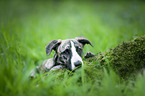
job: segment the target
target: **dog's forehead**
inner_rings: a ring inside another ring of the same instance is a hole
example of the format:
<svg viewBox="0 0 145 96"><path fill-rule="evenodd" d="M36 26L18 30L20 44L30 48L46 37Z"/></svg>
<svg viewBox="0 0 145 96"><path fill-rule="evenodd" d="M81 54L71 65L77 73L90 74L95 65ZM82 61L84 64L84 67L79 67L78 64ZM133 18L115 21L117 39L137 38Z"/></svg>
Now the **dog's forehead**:
<svg viewBox="0 0 145 96"><path fill-rule="evenodd" d="M72 48L71 47L71 40L73 42L75 46L78 46L82 48L84 46L75 39L65 39L67 40L62 40L61 44L59 45L61 46L59 46L57 51L60 53L64 51L66 49Z"/></svg>

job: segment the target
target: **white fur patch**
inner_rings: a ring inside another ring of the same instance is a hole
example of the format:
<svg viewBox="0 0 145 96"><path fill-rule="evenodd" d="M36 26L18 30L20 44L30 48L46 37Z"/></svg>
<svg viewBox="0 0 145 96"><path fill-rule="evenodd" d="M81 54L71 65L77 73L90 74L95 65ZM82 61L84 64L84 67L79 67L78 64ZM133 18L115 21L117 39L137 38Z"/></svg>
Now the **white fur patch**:
<svg viewBox="0 0 145 96"><path fill-rule="evenodd" d="M55 66L49 71L60 69L64 67L60 65L59 65Z"/></svg>
<svg viewBox="0 0 145 96"><path fill-rule="evenodd" d="M44 64L45 68L50 69L54 64L53 58L51 58L45 61L44 62L45 66Z"/></svg>
<svg viewBox="0 0 145 96"><path fill-rule="evenodd" d="M82 59L76 51L76 49L73 42L71 40L71 50L72 54L71 61L71 65L72 71L75 67L74 63L78 61L80 61L82 64L83 66L83 62Z"/></svg>

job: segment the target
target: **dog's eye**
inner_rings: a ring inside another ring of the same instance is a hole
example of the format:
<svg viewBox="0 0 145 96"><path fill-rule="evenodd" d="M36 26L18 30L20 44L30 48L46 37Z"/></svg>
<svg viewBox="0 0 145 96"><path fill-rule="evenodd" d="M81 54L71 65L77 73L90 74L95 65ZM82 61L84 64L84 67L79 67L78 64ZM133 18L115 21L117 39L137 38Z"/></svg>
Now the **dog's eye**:
<svg viewBox="0 0 145 96"><path fill-rule="evenodd" d="M67 54L69 54L70 50L68 49L67 49L62 53Z"/></svg>
<svg viewBox="0 0 145 96"><path fill-rule="evenodd" d="M78 47L76 47L76 51L79 52L83 51L82 50L82 48Z"/></svg>
<svg viewBox="0 0 145 96"><path fill-rule="evenodd" d="M79 55L82 56L82 48L78 47L76 47L76 50Z"/></svg>

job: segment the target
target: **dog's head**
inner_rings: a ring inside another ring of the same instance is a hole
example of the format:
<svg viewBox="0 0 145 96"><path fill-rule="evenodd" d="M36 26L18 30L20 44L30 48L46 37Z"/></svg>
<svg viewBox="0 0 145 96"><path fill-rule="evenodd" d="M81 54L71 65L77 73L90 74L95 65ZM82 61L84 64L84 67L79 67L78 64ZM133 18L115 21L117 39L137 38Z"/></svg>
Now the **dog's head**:
<svg viewBox="0 0 145 96"><path fill-rule="evenodd" d="M91 44L89 45L93 46L90 41L83 37L76 37L75 39L59 40L61 39L57 40L53 40L45 47L46 51L46 54L49 55L53 49L55 52L54 59L55 65L62 65L66 67L67 69L72 70L83 65L82 57L83 55L83 48L85 44Z"/></svg>

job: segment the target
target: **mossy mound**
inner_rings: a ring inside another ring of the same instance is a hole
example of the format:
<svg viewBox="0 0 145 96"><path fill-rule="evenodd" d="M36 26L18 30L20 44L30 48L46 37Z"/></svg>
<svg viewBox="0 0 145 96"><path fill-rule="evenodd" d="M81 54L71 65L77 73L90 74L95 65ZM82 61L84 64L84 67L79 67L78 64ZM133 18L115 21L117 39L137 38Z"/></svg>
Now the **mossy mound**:
<svg viewBox="0 0 145 96"><path fill-rule="evenodd" d="M141 37L136 38L133 40L128 42L124 42L116 47L109 50L108 51L96 54L96 56L92 58L87 59L88 64L90 62L95 62L94 65L95 63L101 66L104 66L105 68L112 67L115 72L121 76L119 77L125 78L123 79L127 79L130 75L130 74L134 73L138 73L137 72L145 67L145 36L141 36Z"/></svg>

